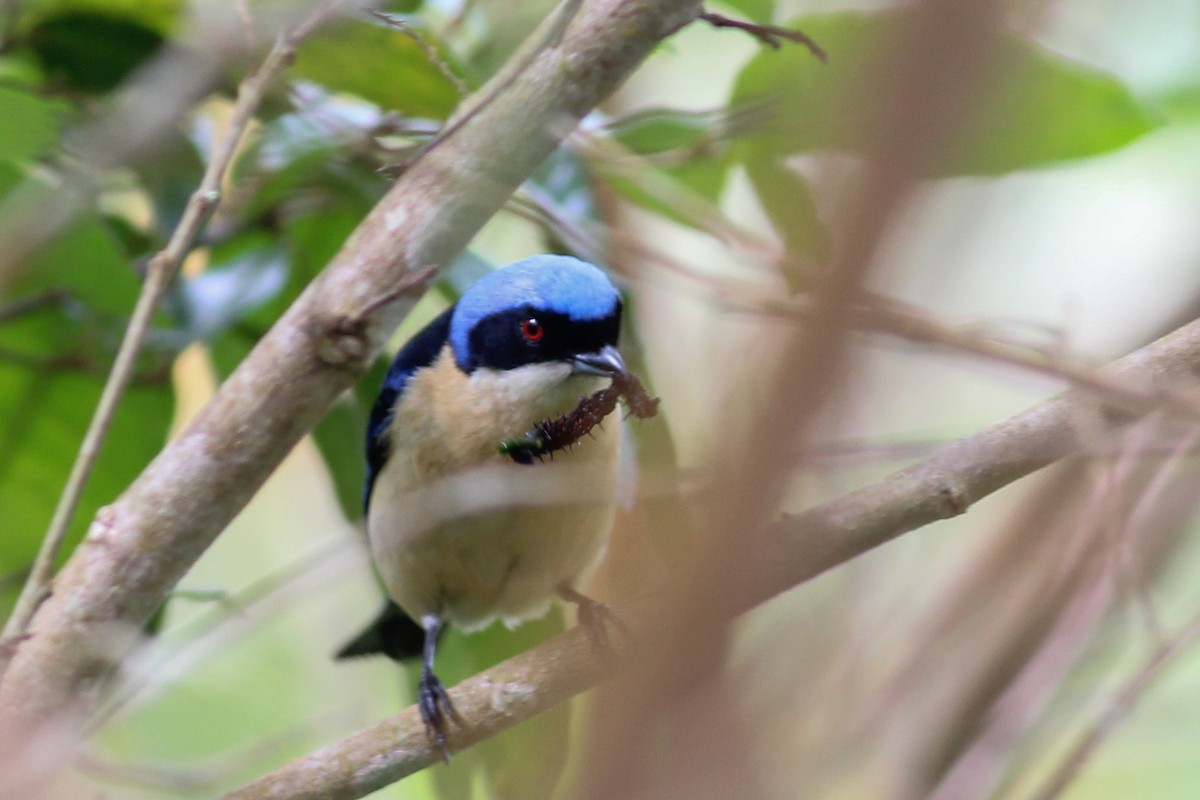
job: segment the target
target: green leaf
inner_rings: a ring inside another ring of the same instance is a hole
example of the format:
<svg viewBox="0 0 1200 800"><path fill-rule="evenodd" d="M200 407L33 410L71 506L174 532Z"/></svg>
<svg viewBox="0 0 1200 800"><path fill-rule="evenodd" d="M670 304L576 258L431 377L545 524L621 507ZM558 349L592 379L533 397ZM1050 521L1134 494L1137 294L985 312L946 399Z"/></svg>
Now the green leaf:
<svg viewBox="0 0 1200 800"><path fill-rule="evenodd" d="M0 478L0 502L5 514L5 546L0 549L0 572L28 565L35 555L100 396L103 375L61 371L37 371L0 361ZM69 553L101 506L114 500L159 450L165 439L173 410L172 393L165 382L158 385L139 384L130 388L121 403L77 510L63 556Z"/></svg>
<svg viewBox="0 0 1200 800"><path fill-rule="evenodd" d="M783 163L765 158L751 158L744 163L746 173L757 195L759 202L784 244L787 257L785 276L793 293L808 288L812 268L826 263L830 256L830 237L820 218L817 204L807 181L799 174Z"/></svg>
<svg viewBox="0 0 1200 800"><path fill-rule="evenodd" d="M1193 124L1200 121L1200 85L1189 85L1176 88L1155 98L1157 107L1173 122L1187 124Z"/></svg>
<svg viewBox="0 0 1200 800"><path fill-rule="evenodd" d="M85 13L99 14L135 23L166 35L176 28L185 4L183 0L30 0L21 6L22 15L20 22L23 30L28 30L46 19L64 14Z"/></svg>
<svg viewBox="0 0 1200 800"><path fill-rule="evenodd" d="M685 162L657 168L647 165L645 176L634 179L624 175L606 174L602 176L613 188L638 205L684 225L704 229L704 222L670 201L676 193L693 196L712 205L717 204L726 182L732 162L728 148L716 154L698 157ZM669 191L660 191L669 187Z"/></svg>
<svg viewBox="0 0 1200 800"><path fill-rule="evenodd" d="M76 300L95 312L124 319L131 311L140 288L140 279L110 229L95 217L85 216L61 234L33 259L14 291L30 295L47 289L66 288Z"/></svg>
<svg viewBox="0 0 1200 800"><path fill-rule="evenodd" d="M673 150L696 148L716 139L724 125L724 112L697 112L660 108L647 110L619 119L607 127L609 133L620 143L634 152L643 155L657 154Z"/></svg>
<svg viewBox="0 0 1200 800"><path fill-rule="evenodd" d="M44 76L40 67L31 53L27 52L11 52L0 57L0 84L10 88L23 88L33 91L40 89L44 82Z"/></svg>
<svg viewBox="0 0 1200 800"><path fill-rule="evenodd" d="M370 21L348 21L324 30L300 45L293 70L295 75L312 80L334 90L355 94L383 108L413 116L445 119L454 109L460 99L456 88L429 58L419 44L403 32ZM438 56L445 62L449 57L443 47ZM420 30L420 35L429 41L431 34Z"/></svg>
<svg viewBox="0 0 1200 800"><path fill-rule="evenodd" d="M138 290L137 277L101 224L86 217L44 251L24 274L10 299L44 296L48 290L66 290L69 298L0 324L0 503L5 515L4 547L0 549L0 573L27 565L36 552L100 396L102 385ZM173 398L165 369L139 370L116 415L71 527L67 551L76 543L100 506L112 502L160 449L173 413Z"/></svg>
<svg viewBox="0 0 1200 800"><path fill-rule="evenodd" d="M773 19L775 8L775 0L721 0L718 5L736 12L746 19L755 22L765 24L770 23Z"/></svg>
<svg viewBox="0 0 1200 800"><path fill-rule="evenodd" d="M160 32L133 19L108 13L82 10L67 12L44 19L29 32L28 39L50 82L58 88L90 94L101 94L112 90L136 68L150 58L164 43Z"/></svg>
<svg viewBox="0 0 1200 800"><path fill-rule="evenodd" d="M688 111L660 108L645 111L614 122L607 128L612 138L634 153L646 157L645 168L635 178L628 173L606 172L602 163L597 171L611 186L633 202L682 224L703 228L703 223L673 200L681 193L713 205L717 204L725 185L731 163L728 140L735 134L736 120L724 111Z"/></svg>
<svg viewBox="0 0 1200 800"><path fill-rule="evenodd" d="M1123 146L1154 129L1160 122L1156 112L1136 99L1112 76L1052 53L1015 35L1002 33L974 104L955 138L944 149L933 172L941 175L998 174L1099 155ZM735 106L767 105L770 120L759 130L755 147L776 155L808 152L821 149L860 150L876 135L873 125L880 102L878 80L890 46L912 21L914 12L891 12L875 14L839 14L805 17L792 21L829 52L829 65L819 64L804 48L785 47L778 51L765 50L749 61L736 80L730 103Z"/></svg>
<svg viewBox="0 0 1200 800"><path fill-rule="evenodd" d="M0 503L6 515L6 546L0 554L0 571L28 564L42 537L99 398L103 382L139 288L138 278L105 227L94 218L84 217L35 258L13 291L12 299L40 296L51 290L66 290L70 298L0 325ZM141 370L119 409L72 526L70 542L76 542L100 505L111 502L158 450L163 441L174 408L165 372Z"/></svg>
<svg viewBox="0 0 1200 800"><path fill-rule="evenodd" d="M306 87L304 112L284 114L265 125L260 139L235 163L235 180L256 187L243 212L249 218L276 213L290 205L300 205L305 216L313 213L315 203L327 208L352 209L363 217L388 188L389 182L379 171L377 162L361 157L361 151L368 138L365 129L377 124L382 116L378 110L361 101L334 97L314 87Z"/></svg>
<svg viewBox="0 0 1200 800"><path fill-rule="evenodd" d="M57 141L62 119L67 108L63 103L46 99L25 91L0 86L0 119L5 120L0 126L0 159L14 163L28 162L48 152Z"/></svg>

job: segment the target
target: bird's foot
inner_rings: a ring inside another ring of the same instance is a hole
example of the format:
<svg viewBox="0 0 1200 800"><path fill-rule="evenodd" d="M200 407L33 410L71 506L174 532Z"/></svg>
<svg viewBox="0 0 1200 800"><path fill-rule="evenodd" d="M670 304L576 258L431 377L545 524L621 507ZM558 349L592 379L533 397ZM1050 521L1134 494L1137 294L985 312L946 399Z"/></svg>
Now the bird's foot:
<svg viewBox="0 0 1200 800"><path fill-rule="evenodd" d="M447 738L447 718L451 719L461 728L466 728L466 722L455 708L448 693L442 683L432 671L423 669L419 683L418 706L429 737L438 747L444 760L448 762L451 753Z"/></svg>
<svg viewBox="0 0 1200 800"><path fill-rule="evenodd" d="M580 625L584 628L593 647L607 657L611 657L613 650L609 636L609 629L613 628L628 636L628 629L626 625L607 604L586 596L566 584L558 589L560 597L576 606Z"/></svg>

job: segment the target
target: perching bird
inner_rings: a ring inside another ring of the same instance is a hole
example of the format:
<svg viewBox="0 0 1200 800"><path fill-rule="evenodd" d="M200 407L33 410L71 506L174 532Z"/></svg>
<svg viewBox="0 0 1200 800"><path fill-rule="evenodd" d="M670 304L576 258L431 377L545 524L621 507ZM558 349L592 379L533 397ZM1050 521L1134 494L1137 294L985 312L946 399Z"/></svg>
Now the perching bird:
<svg viewBox="0 0 1200 800"><path fill-rule="evenodd" d="M618 293L601 269L572 257L545 255L529 258L489 273L413 338L395 356L371 415L367 435L367 474L364 498L368 535L377 568L392 601L373 625L344 647L338 658L379 653L398 659L423 654L418 704L430 735L446 754L446 716L462 724L433 668L437 640L448 623L470 632L500 619L511 625L543 614L557 597L580 605L582 621L594 620L604 608L576 591L604 551L614 516L618 466L618 425L595 429L595 436L543 463L523 467L497 452L502 440L528 432L534 424L569 412L581 398L627 370L617 348L622 306Z"/></svg>

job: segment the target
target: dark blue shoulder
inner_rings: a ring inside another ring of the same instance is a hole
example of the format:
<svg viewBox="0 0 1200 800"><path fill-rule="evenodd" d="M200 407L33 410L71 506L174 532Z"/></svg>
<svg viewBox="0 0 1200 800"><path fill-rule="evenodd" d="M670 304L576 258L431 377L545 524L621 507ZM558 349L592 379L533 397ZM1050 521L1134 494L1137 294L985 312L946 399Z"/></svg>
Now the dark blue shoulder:
<svg viewBox="0 0 1200 800"><path fill-rule="evenodd" d="M367 469L364 490L364 513L368 507L375 480L387 460L390 451L388 433L395 405L410 378L417 370L429 366L434 362L449 339L450 321L455 306L451 306L433 320L402 347L393 359L371 412L366 434Z"/></svg>

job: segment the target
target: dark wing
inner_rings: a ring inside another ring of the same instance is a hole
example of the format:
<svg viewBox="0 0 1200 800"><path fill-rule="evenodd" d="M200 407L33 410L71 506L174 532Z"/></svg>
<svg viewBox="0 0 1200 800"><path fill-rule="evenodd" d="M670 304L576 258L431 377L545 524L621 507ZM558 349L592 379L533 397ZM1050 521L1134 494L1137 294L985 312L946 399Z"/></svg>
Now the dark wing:
<svg viewBox="0 0 1200 800"><path fill-rule="evenodd" d="M452 306L431 322L403 346L392 361L370 415L366 436L367 469L363 500L364 514L368 508L375 481L386 462L390 452L388 431L391 424L395 405L409 379L417 370L431 365L448 341L451 316L453 311Z"/></svg>

